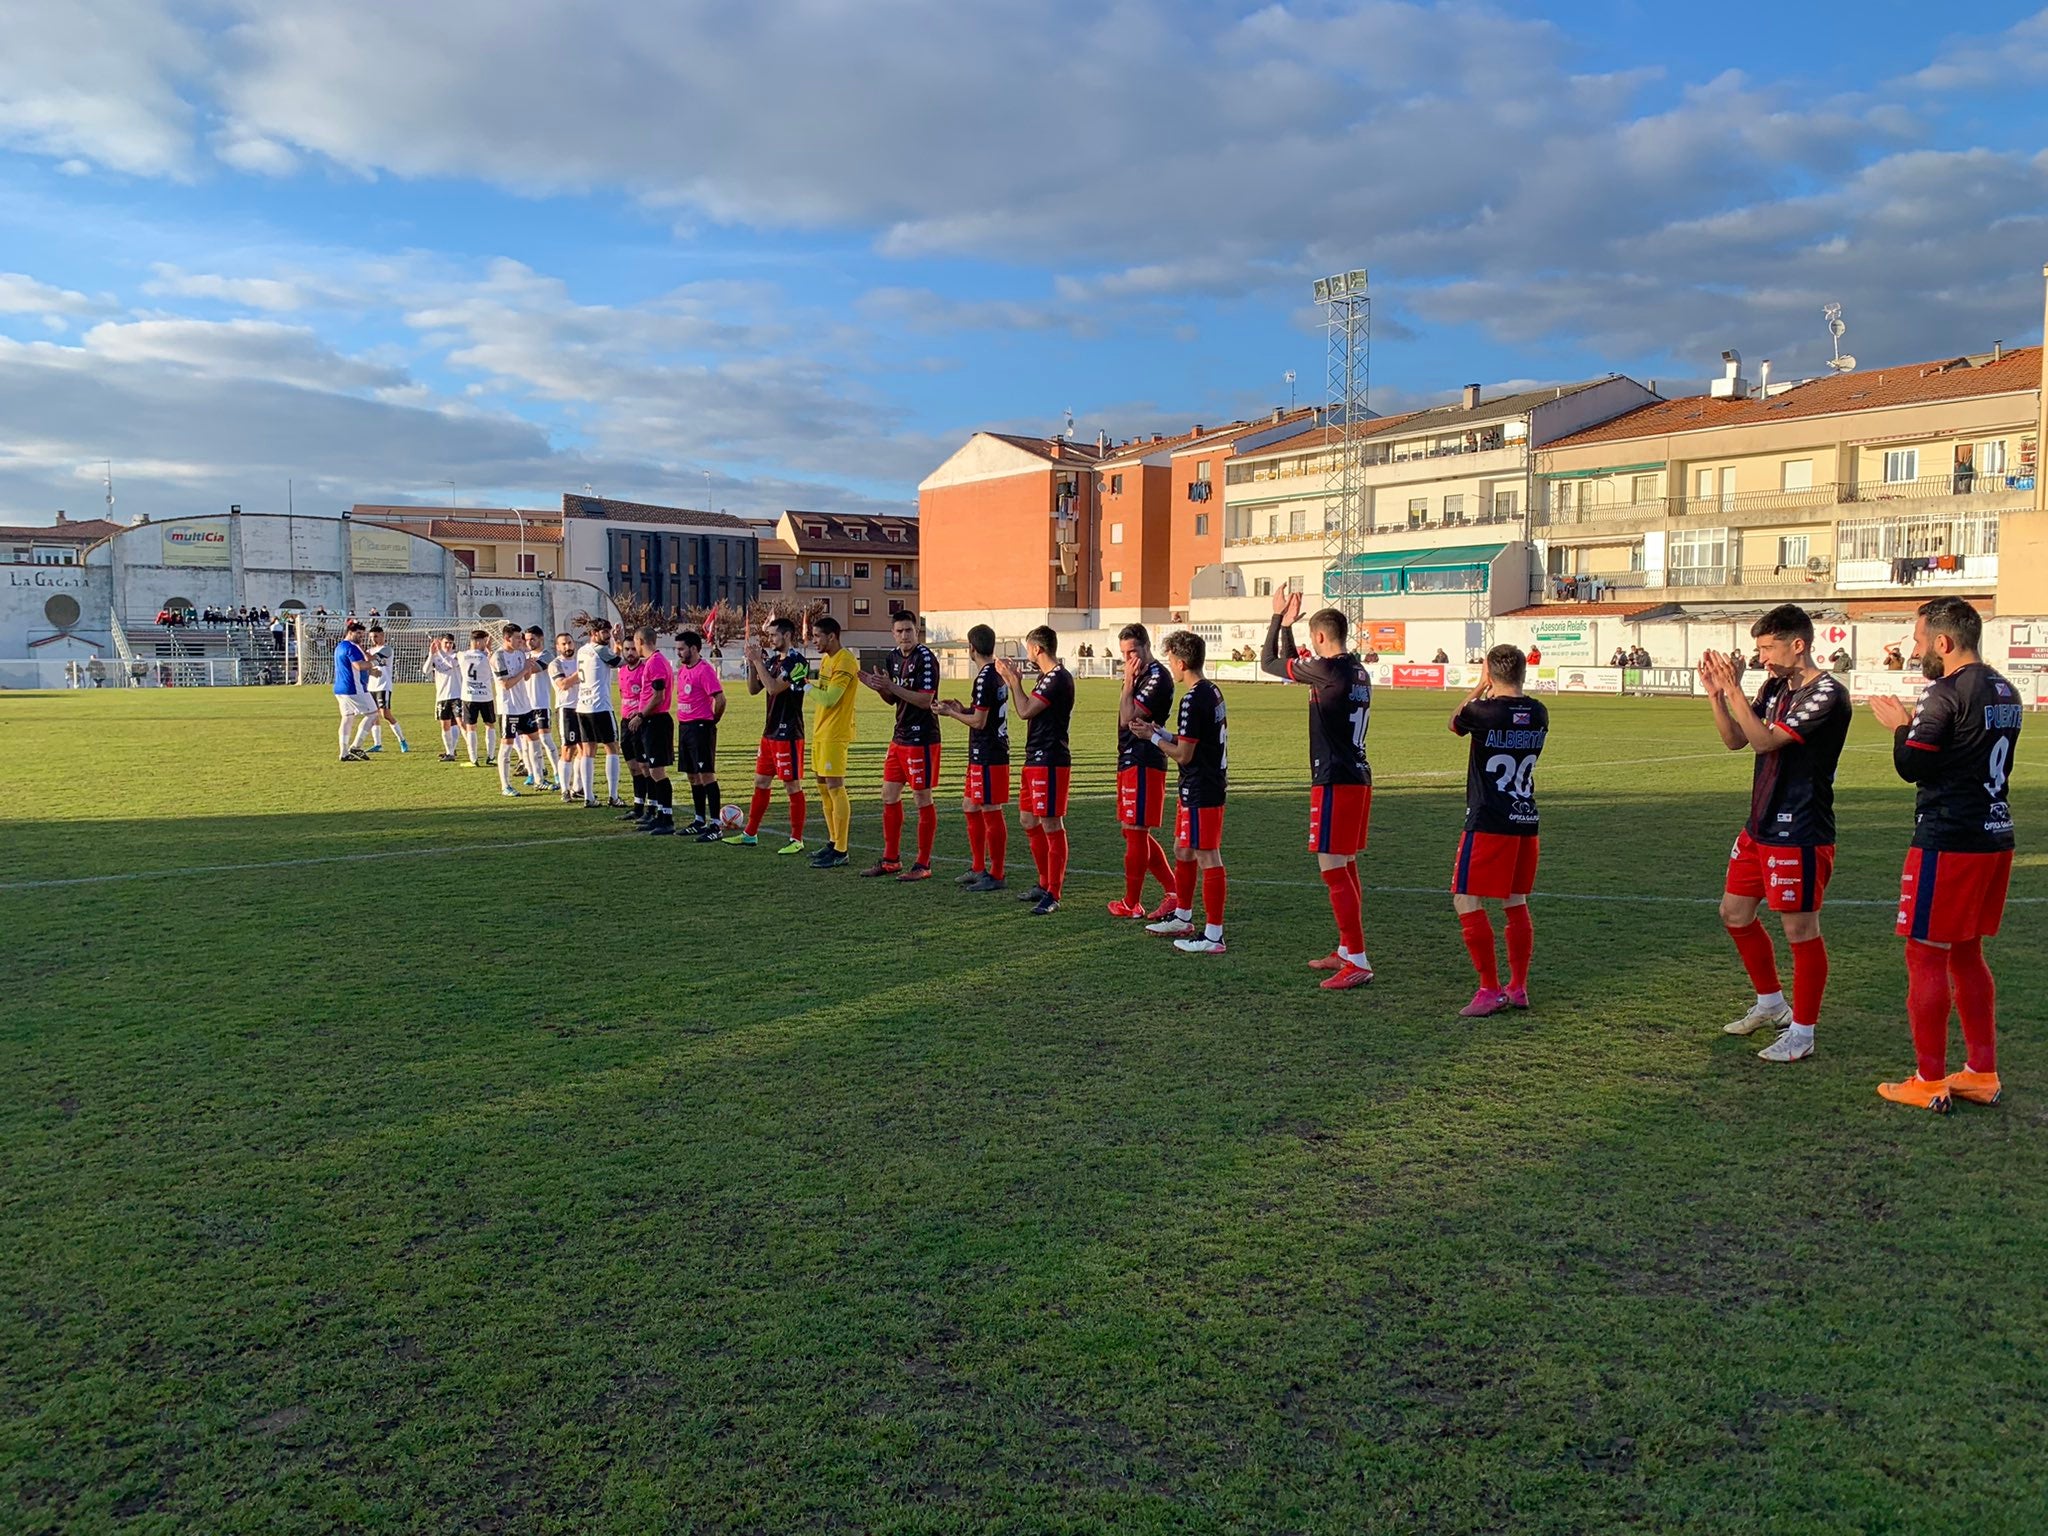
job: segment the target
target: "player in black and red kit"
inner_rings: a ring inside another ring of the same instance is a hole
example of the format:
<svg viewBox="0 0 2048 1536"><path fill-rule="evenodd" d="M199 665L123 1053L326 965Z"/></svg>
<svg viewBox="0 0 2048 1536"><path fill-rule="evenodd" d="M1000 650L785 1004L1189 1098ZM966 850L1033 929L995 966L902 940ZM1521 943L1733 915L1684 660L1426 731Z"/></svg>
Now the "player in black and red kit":
<svg viewBox="0 0 2048 1536"><path fill-rule="evenodd" d="M1484 674L1449 722L1452 732L1470 738L1466 816L1453 869L1452 892L1464 940L1478 975L1478 991L1460 1016L1482 1017L1509 1007L1528 1009L1527 981L1533 949L1533 926L1527 906L1539 859L1539 827L1533 776L1547 737L1547 706L1522 694L1528 659L1518 647L1503 644L1487 652ZM1490 898L1503 901L1510 974L1507 989L1500 988L1491 920L1484 903Z"/></svg>
<svg viewBox="0 0 2048 1536"><path fill-rule="evenodd" d="M1152 655L1148 632L1143 624L1128 624L1119 631L1119 647L1124 665L1124 683L1118 706L1118 819L1125 841L1123 897L1108 904L1110 916L1133 919L1162 919L1174 909L1174 883L1171 863L1151 832L1162 824L1167 760L1150 738L1170 717L1174 689L1168 670ZM1142 902L1148 873L1157 879L1167 894L1159 907L1149 913Z"/></svg>
<svg viewBox="0 0 2048 1536"><path fill-rule="evenodd" d="M809 675L808 661L796 645L796 624L779 615L764 622L760 645L750 640L745 647L749 694L768 693L763 734L757 756L754 788L744 834L723 840L736 846L753 847L770 801L770 787L778 778L786 787L790 813L791 843L800 848L806 821L806 798L803 788L805 735L804 695Z"/></svg>
<svg viewBox="0 0 2048 1536"><path fill-rule="evenodd" d="M1320 610L1309 619L1312 654L1304 658L1298 653L1292 627L1301 617L1302 595L1284 588L1273 600L1273 616L1261 661L1263 671L1310 686L1309 735L1312 782L1308 846L1315 852L1338 929L1338 948L1329 956L1309 962L1312 969L1332 972L1320 985L1327 990L1343 990L1370 982L1373 974L1365 948L1362 921L1362 887L1355 859L1367 843L1371 795L1371 774L1365 746L1370 716L1372 685L1364 663L1348 646L1348 619L1337 609Z"/></svg>
<svg viewBox="0 0 2048 1536"><path fill-rule="evenodd" d="M995 633L989 625L973 625L966 634L973 679L968 701L939 700L936 711L968 726L968 763L962 803L971 856L970 870L957 882L970 892L988 892L1006 889L1007 822L1004 808L1010 799L1010 759L1007 712L1009 690L993 663Z"/></svg>
<svg viewBox="0 0 2048 1536"><path fill-rule="evenodd" d="M1756 620L1751 631L1767 675L1753 702L1744 695L1737 659L1705 651L1697 670L1710 700L1716 729L1728 749L1755 753L1750 813L1732 851L1719 912L1755 987L1756 1001L1745 1015L1723 1027L1730 1034L1745 1035L1767 1025L1784 1024L1784 1033L1756 1054L1767 1062L1789 1063L1810 1057L1828 974L1828 958L1819 915L1835 857L1834 775L1853 711L1847 688L1813 661L1813 623L1803 608L1785 603ZM1793 956L1792 1006L1786 1006L1772 942L1758 912L1764 906L1778 913Z"/></svg>
<svg viewBox="0 0 2048 1536"><path fill-rule="evenodd" d="M1906 941L1908 1011L1916 1057L1916 1075L1901 1082L1879 1084L1878 1094L1890 1100L1943 1112L1953 1097L1984 1104L1996 1103L2001 1090L1996 1061L1996 988L1983 953L1983 940L1999 932L2016 842L2008 793L2025 706L2009 681L1981 662L1981 616L1962 598L1937 598L1918 609L1914 640L1930 683L1910 719L1902 702L1886 695L1871 699L1872 713L1894 736L1894 764L1900 777L1916 786L1915 830L1903 872L1897 931ZM1949 1014L1953 1004L1967 1048L1965 1070L1946 1072Z"/></svg>
<svg viewBox="0 0 2048 1536"><path fill-rule="evenodd" d="M1071 773L1070 724L1075 698L1074 680L1056 653L1058 637L1050 627L1037 626L1025 634L1026 652L1039 677L1027 694L1013 664L1001 658L993 663L1028 727L1020 802L1020 821L1030 845L1037 871L1038 882L1022 899L1032 901L1031 915L1046 916L1058 911L1070 852L1065 822Z"/></svg>
<svg viewBox="0 0 2048 1536"><path fill-rule="evenodd" d="M1222 921L1228 885L1221 852L1227 784L1227 716L1221 690L1204 676L1206 643L1191 631L1177 631L1161 644L1182 693L1174 732L1154 731L1152 740L1179 768L1175 846L1175 911L1147 926L1150 933L1175 937L1176 948L1186 953L1224 954ZM1199 880L1205 928L1195 935L1192 920L1195 891Z"/></svg>
<svg viewBox="0 0 2048 1536"><path fill-rule="evenodd" d="M906 610L892 614L892 632L897 646L887 660L885 672L861 672L862 682L896 705L896 721L885 763L882 792L883 853L879 862L860 873L869 878L891 875L904 882L928 880L937 824L934 794L939 779L941 747L938 721L933 709L940 679L936 654L919 641L917 617ZM918 813L916 861L906 871L899 861L904 814L900 801L906 783L912 791Z"/></svg>

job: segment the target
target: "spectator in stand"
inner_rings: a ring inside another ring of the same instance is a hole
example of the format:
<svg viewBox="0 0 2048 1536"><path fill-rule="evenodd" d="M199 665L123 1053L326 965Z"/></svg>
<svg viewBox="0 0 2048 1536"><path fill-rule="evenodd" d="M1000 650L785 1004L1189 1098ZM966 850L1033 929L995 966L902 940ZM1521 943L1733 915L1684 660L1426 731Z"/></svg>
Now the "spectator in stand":
<svg viewBox="0 0 2048 1536"><path fill-rule="evenodd" d="M1363 660L1368 664L1375 664L1379 662L1381 658L1376 649L1369 649L1364 653Z"/></svg>
<svg viewBox="0 0 2048 1536"><path fill-rule="evenodd" d="M1829 658L1829 668L1836 672L1847 672L1853 669L1854 664L1852 656L1845 649L1838 647Z"/></svg>
<svg viewBox="0 0 2048 1536"><path fill-rule="evenodd" d="M1895 642L1884 646L1884 660L1883 665L1886 670L1899 671L1904 669L1905 663L1900 647Z"/></svg>
<svg viewBox="0 0 2048 1536"><path fill-rule="evenodd" d="M1624 648L1617 646L1612 655L1608 664L1611 668L1626 668L1630 663L1629 654Z"/></svg>
<svg viewBox="0 0 2048 1536"><path fill-rule="evenodd" d="M1433 664L1441 665L1448 664L1449 658L1447 651L1440 646L1436 651L1432 659Z"/></svg>
<svg viewBox="0 0 2048 1536"><path fill-rule="evenodd" d="M1542 658L1540 647L1532 642L1526 657L1526 666L1533 667L1540 665Z"/></svg>
<svg viewBox="0 0 2048 1536"><path fill-rule="evenodd" d="M281 616L270 618L269 627L274 649L280 652L284 650L285 636L285 626Z"/></svg>

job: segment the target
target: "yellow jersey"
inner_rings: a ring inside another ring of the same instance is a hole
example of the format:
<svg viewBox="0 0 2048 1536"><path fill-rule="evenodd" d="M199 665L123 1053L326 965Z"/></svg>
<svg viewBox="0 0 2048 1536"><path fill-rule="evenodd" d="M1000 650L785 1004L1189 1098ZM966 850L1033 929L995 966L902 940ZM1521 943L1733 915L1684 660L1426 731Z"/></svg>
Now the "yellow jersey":
<svg viewBox="0 0 2048 1536"><path fill-rule="evenodd" d="M813 738L849 743L853 739L856 698L860 688L858 663L851 649L843 648L831 656L820 656L809 692L819 705L810 731Z"/></svg>

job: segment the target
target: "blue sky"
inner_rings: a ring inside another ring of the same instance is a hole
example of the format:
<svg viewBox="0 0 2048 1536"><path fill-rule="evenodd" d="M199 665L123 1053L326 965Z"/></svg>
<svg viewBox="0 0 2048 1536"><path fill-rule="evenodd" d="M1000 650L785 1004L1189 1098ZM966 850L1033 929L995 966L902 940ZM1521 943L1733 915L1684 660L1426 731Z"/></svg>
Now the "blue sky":
<svg viewBox="0 0 2048 1536"><path fill-rule="evenodd" d="M997 9L925 0L790 0L776 7L570 1L83 0L12 17L0 88L0 521L96 509L100 459L114 459L121 515L282 505L288 479L301 510L388 499L551 502L566 488L699 505L760 513L793 506L908 509L917 480L976 427L1053 431L1071 406L1082 434L1176 430L1285 402L1289 367L1306 401L1322 380L1308 280L1359 263L1375 274L1374 404L1389 410L1456 391L1625 371L1672 388L1703 378L1728 345L1795 377L1827 355L1821 304L1843 303L1852 351L1875 364L2037 340L2048 231L2047 13L2022 5L1510 5L1121 3Z"/></svg>

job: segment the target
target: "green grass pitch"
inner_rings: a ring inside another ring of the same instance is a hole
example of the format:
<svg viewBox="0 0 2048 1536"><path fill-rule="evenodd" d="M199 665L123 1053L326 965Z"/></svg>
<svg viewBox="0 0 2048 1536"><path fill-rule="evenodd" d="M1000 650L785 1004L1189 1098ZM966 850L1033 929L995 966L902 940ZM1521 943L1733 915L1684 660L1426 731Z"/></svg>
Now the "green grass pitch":
<svg viewBox="0 0 2048 1536"><path fill-rule="evenodd" d="M1323 995L1303 962L1330 948L1331 922L1305 841L1304 699L1296 689L1232 686L1229 955L1192 958L1101 911L1114 893L1109 684L1082 687L1070 900L1051 921L951 886L965 850L955 795L942 795L939 879L899 889L751 851L641 838L543 795L503 802L492 773L441 765L424 688L399 690L414 753L336 765L331 697L315 688L0 697L0 1437L0 1527L18 1532L1918 1532L2048 1529L2048 1054L2044 1034L2048 725L2030 724L2014 793L2023 842L2005 934L1989 947L2002 989L2004 1104L1935 1118L1878 1101L1873 1084L1912 1069L1891 903L1912 813L1879 729L1860 712L1840 771L1841 855L1826 922L1834 976L1814 1061L1769 1068L1718 1027L1749 1000L1712 903L1747 800L1748 760L1722 752L1700 701L1553 699L1532 1013L1458 1020L1473 983L1444 888L1462 804L1463 746L1444 731L1449 695L1382 694L1370 737L1379 783L1364 874L1373 987ZM883 719L868 699L854 765L856 853L874 844ZM737 697L726 730L726 800L744 801L759 703ZM948 725L946 784L958 790L962 744Z"/></svg>

